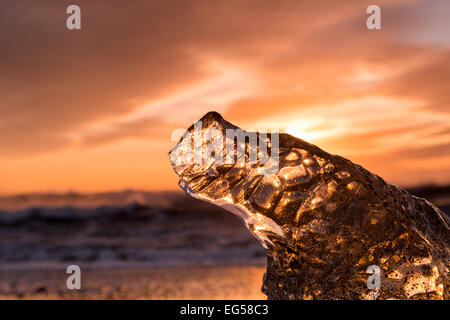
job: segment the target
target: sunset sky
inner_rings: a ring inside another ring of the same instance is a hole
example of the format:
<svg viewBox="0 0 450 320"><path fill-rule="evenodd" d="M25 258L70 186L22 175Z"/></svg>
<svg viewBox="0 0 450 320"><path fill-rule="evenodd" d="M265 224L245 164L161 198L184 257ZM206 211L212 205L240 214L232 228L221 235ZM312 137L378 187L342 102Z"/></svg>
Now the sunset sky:
<svg viewBox="0 0 450 320"><path fill-rule="evenodd" d="M173 173L167 154L174 144L170 137L174 129L186 128L208 111L217 110L229 121L245 129L280 129L317 145L328 152L344 156L378 174L390 182L405 186L427 183L450 183L450 0L337 1L333 0L252 1L198 0L183 1L55 0L47 1L1 0L0 8L0 194L29 192L68 191L94 192L127 189L162 190L177 189L177 176ZM366 8L370 3L381 6L382 30L368 30L366 26ZM82 30L69 31L66 27L66 9L72 3L81 7Z"/></svg>

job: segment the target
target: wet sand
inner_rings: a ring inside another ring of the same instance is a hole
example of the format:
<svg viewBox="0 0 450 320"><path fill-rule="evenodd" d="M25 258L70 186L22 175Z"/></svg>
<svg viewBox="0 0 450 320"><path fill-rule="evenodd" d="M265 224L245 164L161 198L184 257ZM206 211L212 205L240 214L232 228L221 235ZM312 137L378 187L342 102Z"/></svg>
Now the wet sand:
<svg viewBox="0 0 450 320"><path fill-rule="evenodd" d="M72 194L56 195L48 194L26 195L0 198L0 298L7 299L267 299L261 292L262 278L265 271L266 257L264 249L245 227L240 219L221 208L186 196L181 193L153 193L126 191L92 195ZM446 213L450 215L450 186L440 188L426 187L413 190L414 194L424 197L438 204ZM73 264L78 265L82 268L82 289L73 291L66 288L66 267Z"/></svg>
<svg viewBox="0 0 450 320"><path fill-rule="evenodd" d="M81 290L69 290L66 286L67 275L65 269L53 270L9 271L0 271L0 299L267 299L261 291L262 277L265 271L265 267L246 266L225 266L223 267L178 267L166 268L82 270Z"/></svg>

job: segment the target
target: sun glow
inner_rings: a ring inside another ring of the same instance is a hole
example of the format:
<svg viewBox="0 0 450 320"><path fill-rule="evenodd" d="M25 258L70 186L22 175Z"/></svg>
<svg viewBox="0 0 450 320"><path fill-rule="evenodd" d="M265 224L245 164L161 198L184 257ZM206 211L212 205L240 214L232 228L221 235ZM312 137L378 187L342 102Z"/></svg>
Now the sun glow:
<svg viewBox="0 0 450 320"><path fill-rule="evenodd" d="M322 131L309 131L302 129L304 128L294 126L290 126L286 128L286 133L287 133L294 136L306 141L311 141L322 138L323 137L327 135L327 134Z"/></svg>
<svg viewBox="0 0 450 320"><path fill-rule="evenodd" d="M297 120L289 123L286 127L285 132L296 137L297 137L306 141L313 141L324 137L329 134L327 130L323 130L319 129L320 124L318 121L310 120Z"/></svg>

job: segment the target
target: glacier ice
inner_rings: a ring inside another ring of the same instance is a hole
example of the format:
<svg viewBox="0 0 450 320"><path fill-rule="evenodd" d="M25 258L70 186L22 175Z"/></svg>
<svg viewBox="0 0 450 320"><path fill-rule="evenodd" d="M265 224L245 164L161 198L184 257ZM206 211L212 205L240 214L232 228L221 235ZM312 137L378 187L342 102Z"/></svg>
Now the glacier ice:
<svg viewBox="0 0 450 320"><path fill-rule="evenodd" d="M262 163L226 163L217 160L224 156L225 142L204 138L210 128L225 136L226 130L239 130L216 112L210 112L188 129L183 137L169 154L175 171L180 177L180 185L187 194L223 207L241 217L247 227L263 245L267 253L267 270L264 276L262 289L269 299L449 299L449 256L450 223L449 218L430 202L411 195L403 189L387 183L378 176L342 157L330 154L311 144L287 134L280 133L276 155L272 145L272 157L276 156L275 171L261 171ZM381 269L379 289L368 288L367 280L370 275L367 271L373 264ZM251 141L246 141L245 157L248 161ZM222 149L210 149L213 142ZM267 142L270 150L271 138L267 135ZM196 157L205 161L199 162L193 161ZM235 141L235 152L239 141Z"/></svg>

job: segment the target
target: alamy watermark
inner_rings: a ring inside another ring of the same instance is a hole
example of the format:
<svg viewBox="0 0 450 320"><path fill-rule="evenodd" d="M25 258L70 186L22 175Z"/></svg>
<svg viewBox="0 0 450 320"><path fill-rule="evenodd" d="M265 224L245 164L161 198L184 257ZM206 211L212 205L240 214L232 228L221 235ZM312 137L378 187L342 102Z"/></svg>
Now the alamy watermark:
<svg viewBox="0 0 450 320"><path fill-rule="evenodd" d="M69 265L66 270L66 274L72 274L67 278L66 285L69 290L80 290L81 288L81 268L77 265Z"/></svg>
<svg viewBox="0 0 450 320"><path fill-rule="evenodd" d="M72 4L67 7L66 12L69 15L66 20L66 26L68 30L81 30L81 10L80 6ZM370 15L366 18L366 25L369 30L381 30L381 8L377 5L369 5L366 9L366 13Z"/></svg>
<svg viewBox="0 0 450 320"><path fill-rule="evenodd" d="M366 13L371 15L367 17L366 24L366 25L369 30L380 30L381 28L381 10L379 6L377 5L369 5L366 10Z"/></svg>
<svg viewBox="0 0 450 320"><path fill-rule="evenodd" d="M172 132L171 141L178 141L182 135L181 140L174 149L171 154L172 163L177 166L188 165L194 165L209 166L213 164L220 165L227 164L244 166L246 164L259 164L259 174L273 174L277 172L279 168L279 131L270 130L270 138L267 130L261 130L253 132L248 132L241 129L225 129L225 135L221 129L213 128L202 129L202 121L196 121L192 132L178 129Z"/></svg>
<svg viewBox="0 0 450 320"><path fill-rule="evenodd" d="M71 5L67 7L66 12L66 13L71 15L67 17L66 21L66 25L67 29L72 30L80 30L81 28L81 10L79 6L77 5Z"/></svg>

